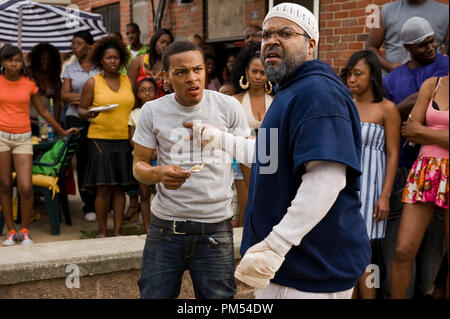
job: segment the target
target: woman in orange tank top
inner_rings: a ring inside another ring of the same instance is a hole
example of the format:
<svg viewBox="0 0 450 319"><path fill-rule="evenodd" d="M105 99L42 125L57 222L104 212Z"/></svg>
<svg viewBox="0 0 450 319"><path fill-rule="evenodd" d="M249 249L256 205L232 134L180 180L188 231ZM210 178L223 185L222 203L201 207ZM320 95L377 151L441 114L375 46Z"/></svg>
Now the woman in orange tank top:
<svg viewBox="0 0 450 319"><path fill-rule="evenodd" d="M406 182L402 199L404 203L391 272L391 298L405 298L411 279L411 271L413 262L429 224L437 209L441 209L444 215L444 219L447 253L448 257L449 243L449 145L449 75L440 79L435 77L427 79L422 85L415 105L409 116L408 121L403 124L401 132L407 141L422 145L417 159L414 163ZM448 270L447 272L447 299L448 295Z"/></svg>
<svg viewBox="0 0 450 319"><path fill-rule="evenodd" d="M22 245L33 244L28 228L33 206L32 165L33 149L31 139L30 102L34 104L38 113L52 126L59 135L67 136L73 131L78 132L78 128L72 128L68 130L63 130L42 102L35 82L25 75L23 56L20 49L11 45L7 45L0 50L0 61L1 65L0 78L0 202L8 230L7 236L3 242L4 246L11 246L20 240ZM11 201L13 188L12 173L12 162L17 174L17 180L18 190L21 197L22 230L16 234L14 224Z"/></svg>
<svg viewBox="0 0 450 319"><path fill-rule="evenodd" d="M167 92L171 92L168 87L164 87L164 83L162 75L162 69L161 60L162 54L165 48L175 40L171 32L167 29L162 28L162 29L157 30L150 40L149 49L148 53L134 58L128 69L128 76L135 92L138 83L144 78L151 77L156 81L158 86L156 95L156 99L162 96Z"/></svg>

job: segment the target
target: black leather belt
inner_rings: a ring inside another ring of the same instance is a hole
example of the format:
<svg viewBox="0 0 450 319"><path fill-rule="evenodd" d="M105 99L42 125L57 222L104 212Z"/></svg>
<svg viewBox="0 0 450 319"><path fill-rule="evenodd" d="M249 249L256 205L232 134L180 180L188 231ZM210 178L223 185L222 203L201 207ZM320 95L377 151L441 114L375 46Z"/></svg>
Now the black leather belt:
<svg viewBox="0 0 450 319"><path fill-rule="evenodd" d="M186 220L180 221L176 221L164 220L159 218L152 214L151 219L151 223L157 226L170 230L174 234L199 234L203 235L210 234L218 232L225 232L232 231L231 219L226 220L218 223L203 223Z"/></svg>

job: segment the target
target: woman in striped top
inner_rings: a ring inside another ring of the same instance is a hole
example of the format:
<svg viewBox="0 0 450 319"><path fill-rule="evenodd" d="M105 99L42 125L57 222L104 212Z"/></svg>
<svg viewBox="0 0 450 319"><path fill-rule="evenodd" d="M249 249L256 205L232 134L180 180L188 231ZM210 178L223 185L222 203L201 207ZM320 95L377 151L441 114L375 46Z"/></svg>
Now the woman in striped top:
<svg viewBox="0 0 450 319"><path fill-rule="evenodd" d="M385 222L389 212L389 200L397 168L400 138L400 128L401 122L399 113L393 103L384 98L384 90L382 86L380 64L374 53L370 51L364 50L355 53L349 60L341 75L343 80L349 88L356 106L358 110L361 122L361 138L362 142L361 165L362 174L360 196L362 205L361 212L366 223L368 235L371 241L383 238L385 231ZM367 287L366 282L367 276L371 274L367 271L358 281L355 291L354 296L366 299L373 299L376 295L375 289Z"/></svg>

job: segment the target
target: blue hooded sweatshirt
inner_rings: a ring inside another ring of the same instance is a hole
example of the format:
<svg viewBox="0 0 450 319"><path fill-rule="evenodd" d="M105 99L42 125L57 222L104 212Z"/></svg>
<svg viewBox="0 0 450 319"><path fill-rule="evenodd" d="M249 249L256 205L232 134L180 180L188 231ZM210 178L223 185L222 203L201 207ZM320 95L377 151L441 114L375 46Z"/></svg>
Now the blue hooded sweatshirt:
<svg viewBox="0 0 450 319"><path fill-rule="evenodd" d="M360 171L361 140L359 115L347 89L329 65L319 60L312 60L304 63L281 84L258 132L256 143L256 156L252 169L241 250L242 257L248 248L263 240L282 219L295 196L301 183L302 176L305 172L305 163L312 161L325 161L342 163L346 165L347 178L345 187L339 194L335 203L325 216L302 240L300 245L292 247L272 282L307 292L326 293L342 291L352 288L370 262L371 249L365 225L360 210L361 205L358 193L360 186Z"/></svg>

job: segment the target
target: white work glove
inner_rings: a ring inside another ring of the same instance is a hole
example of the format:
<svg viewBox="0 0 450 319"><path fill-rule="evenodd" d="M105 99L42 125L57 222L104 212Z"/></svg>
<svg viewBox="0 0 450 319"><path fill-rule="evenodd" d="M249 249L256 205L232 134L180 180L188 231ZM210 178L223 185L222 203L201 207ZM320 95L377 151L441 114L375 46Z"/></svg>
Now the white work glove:
<svg viewBox="0 0 450 319"><path fill-rule="evenodd" d="M207 146L212 149L221 149L222 145L222 141L224 132L210 124L198 122L194 122L192 127L193 131L193 136L194 142L199 143L202 149Z"/></svg>
<svg viewBox="0 0 450 319"><path fill-rule="evenodd" d="M219 150L223 150L238 161L248 167L251 167L254 158L255 146L255 139L246 138L241 136L235 136L230 133L219 129L210 124L199 122L201 121L195 121L193 122L189 122L183 123L184 126L193 130L193 134L186 138L186 141L192 139L196 145L200 145L202 149Z"/></svg>
<svg viewBox="0 0 450 319"><path fill-rule="evenodd" d="M248 249L237 267L234 275L237 279L254 288L261 289L269 285L270 280L274 278L275 274L281 266L285 258L277 254L269 247L265 241L261 241Z"/></svg>

